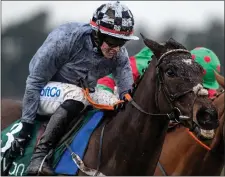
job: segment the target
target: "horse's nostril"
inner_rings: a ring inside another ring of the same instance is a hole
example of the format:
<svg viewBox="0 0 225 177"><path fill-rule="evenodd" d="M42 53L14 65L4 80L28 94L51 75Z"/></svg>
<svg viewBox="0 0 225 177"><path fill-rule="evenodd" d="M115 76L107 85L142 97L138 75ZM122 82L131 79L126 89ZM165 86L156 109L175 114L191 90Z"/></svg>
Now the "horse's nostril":
<svg viewBox="0 0 225 177"><path fill-rule="evenodd" d="M203 107L199 109L196 115L196 118L198 123L201 127L203 129L209 130L217 128L219 126L218 119L218 114L216 110L214 109Z"/></svg>

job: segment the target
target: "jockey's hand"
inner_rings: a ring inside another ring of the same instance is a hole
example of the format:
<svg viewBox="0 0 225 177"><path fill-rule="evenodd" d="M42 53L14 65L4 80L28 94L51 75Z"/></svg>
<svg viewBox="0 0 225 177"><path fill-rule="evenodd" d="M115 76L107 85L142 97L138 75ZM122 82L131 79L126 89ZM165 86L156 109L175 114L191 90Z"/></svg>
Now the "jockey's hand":
<svg viewBox="0 0 225 177"><path fill-rule="evenodd" d="M12 142L11 147L9 151L10 156L12 157L23 156L24 154L25 148L31 138L29 137L31 136L27 136L25 139L25 137L23 138L18 137Z"/></svg>
<svg viewBox="0 0 225 177"><path fill-rule="evenodd" d="M124 96L122 100L118 103L114 105L114 111L118 112L120 110L124 110L125 109L125 105L127 101L128 102L132 100L132 98L130 94L131 93L128 93L124 94Z"/></svg>
<svg viewBox="0 0 225 177"><path fill-rule="evenodd" d="M10 156L15 157L19 155L21 155L21 157L24 153L25 148L28 143L29 142L31 138L31 134L33 127L33 125L28 123L23 123L22 121L23 126L21 131L19 133L18 137L16 137L14 141L13 141L9 150L9 152Z"/></svg>
<svg viewBox="0 0 225 177"><path fill-rule="evenodd" d="M125 108L125 102L120 102L114 105L114 111L118 112L118 111L126 109Z"/></svg>

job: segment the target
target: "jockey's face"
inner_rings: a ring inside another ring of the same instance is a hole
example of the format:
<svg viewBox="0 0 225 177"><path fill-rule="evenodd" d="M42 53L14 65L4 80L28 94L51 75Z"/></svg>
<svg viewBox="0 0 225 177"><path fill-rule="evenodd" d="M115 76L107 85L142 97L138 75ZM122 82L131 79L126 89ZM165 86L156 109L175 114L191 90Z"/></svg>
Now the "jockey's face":
<svg viewBox="0 0 225 177"><path fill-rule="evenodd" d="M105 58L110 59L111 59L115 56L116 56L120 49L120 47L121 47L128 41L126 40L120 39L113 37L105 35L103 39L103 44L102 42L101 50Z"/></svg>

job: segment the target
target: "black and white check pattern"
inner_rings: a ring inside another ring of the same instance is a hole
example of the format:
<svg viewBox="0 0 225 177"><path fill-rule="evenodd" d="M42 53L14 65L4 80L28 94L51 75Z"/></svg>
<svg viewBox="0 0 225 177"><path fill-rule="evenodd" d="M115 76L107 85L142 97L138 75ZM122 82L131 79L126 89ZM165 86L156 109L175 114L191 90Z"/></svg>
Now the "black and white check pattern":
<svg viewBox="0 0 225 177"><path fill-rule="evenodd" d="M99 7L95 12L92 19L92 22L96 23L98 25L114 31L117 32L123 32L124 37L125 36L129 36L131 35L133 31L134 21L133 15L127 6L123 5L118 2L114 2L112 3L104 4ZM107 32L105 31L103 32L107 34Z"/></svg>

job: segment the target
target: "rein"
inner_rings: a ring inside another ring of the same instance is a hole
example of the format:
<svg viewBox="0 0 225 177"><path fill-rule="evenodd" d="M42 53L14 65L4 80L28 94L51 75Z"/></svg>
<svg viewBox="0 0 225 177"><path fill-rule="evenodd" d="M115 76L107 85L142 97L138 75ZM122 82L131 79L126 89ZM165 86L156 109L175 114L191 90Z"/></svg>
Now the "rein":
<svg viewBox="0 0 225 177"><path fill-rule="evenodd" d="M115 110L116 105L121 104L119 103L124 103L124 101L122 100L120 100L112 106L108 105L95 103L92 99L89 94L89 90L88 88L84 88L83 86L82 90L84 94L85 97L94 108L104 110Z"/></svg>
<svg viewBox="0 0 225 177"><path fill-rule="evenodd" d="M155 114L148 112L147 112L140 107L131 97L129 94L125 94L125 96L126 100L132 104L136 109L143 113L147 115L154 116L167 116L169 120L175 120L175 115L173 111L172 112L168 114L169 113L165 114ZM173 110L177 109L179 108L176 108Z"/></svg>
<svg viewBox="0 0 225 177"><path fill-rule="evenodd" d="M211 150L211 148L203 143L203 142L196 137L193 132L189 131L188 127L186 130L188 131L188 133L197 143L198 144L204 148L205 149L209 151Z"/></svg>

